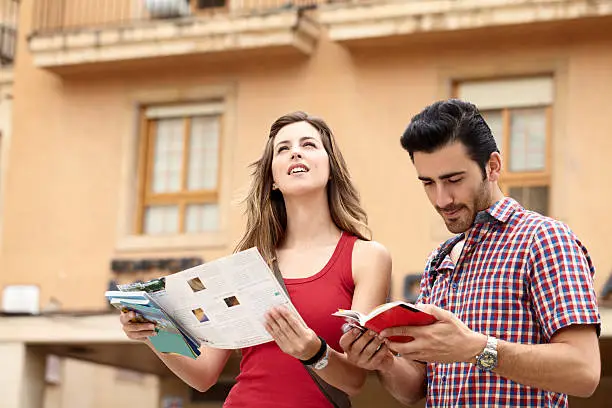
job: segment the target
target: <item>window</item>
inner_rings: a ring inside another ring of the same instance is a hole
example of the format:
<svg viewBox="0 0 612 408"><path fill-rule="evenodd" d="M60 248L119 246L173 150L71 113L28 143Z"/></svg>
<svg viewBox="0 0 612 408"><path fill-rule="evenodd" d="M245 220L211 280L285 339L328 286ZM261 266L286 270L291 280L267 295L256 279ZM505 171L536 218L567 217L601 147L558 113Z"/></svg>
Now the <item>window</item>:
<svg viewBox="0 0 612 408"><path fill-rule="evenodd" d="M148 16L152 18L177 18L186 16L192 13L203 12L218 11L218 9L225 9L227 4L226 0L146 0L144 3L145 8Z"/></svg>
<svg viewBox="0 0 612 408"><path fill-rule="evenodd" d="M219 231L219 197L220 139L223 104L219 101L213 103L146 107L143 112L140 159L139 202L136 220L136 234L150 235L193 234Z"/></svg>
<svg viewBox="0 0 612 408"><path fill-rule="evenodd" d="M550 165L550 155L553 89L551 77L533 77L503 80L461 82L458 86L458 97L476 104L490 127L503 157L503 168L500 184L504 193L516 199L526 208L547 215L549 211L549 203L551 176Z"/></svg>
<svg viewBox="0 0 612 408"><path fill-rule="evenodd" d="M226 0L192 0L192 2L196 4L195 5L196 9L200 10L204 10L214 8L222 8L226 7Z"/></svg>

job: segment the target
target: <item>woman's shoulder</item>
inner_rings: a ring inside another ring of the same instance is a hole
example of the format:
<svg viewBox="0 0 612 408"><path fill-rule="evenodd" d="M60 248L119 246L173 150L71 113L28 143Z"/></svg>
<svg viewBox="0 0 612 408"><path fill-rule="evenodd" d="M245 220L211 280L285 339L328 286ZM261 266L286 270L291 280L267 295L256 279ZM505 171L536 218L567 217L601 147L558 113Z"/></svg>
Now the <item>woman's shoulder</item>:
<svg viewBox="0 0 612 408"><path fill-rule="evenodd" d="M367 270L374 268L390 268L391 264L391 255L387 248L382 244L376 241L357 239L354 246L353 253L353 268L356 270L362 269Z"/></svg>

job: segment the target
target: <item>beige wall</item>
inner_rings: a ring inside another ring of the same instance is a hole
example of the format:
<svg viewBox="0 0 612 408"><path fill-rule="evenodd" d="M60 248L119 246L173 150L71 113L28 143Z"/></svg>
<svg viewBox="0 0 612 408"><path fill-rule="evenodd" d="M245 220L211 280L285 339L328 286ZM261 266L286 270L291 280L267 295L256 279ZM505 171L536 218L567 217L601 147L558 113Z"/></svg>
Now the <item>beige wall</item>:
<svg viewBox="0 0 612 408"><path fill-rule="evenodd" d="M526 44L516 34L511 41L467 35L450 37L452 49L437 39L430 47L417 43L399 47L360 50L350 53L341 46L323 40L313 57L255 54L252 58L188 60L189 64L168 69L166 64L139 65L137 69L87 73L62 78L32 67L22 40L15 72L14 135L9 155L15 161L6 175L3 244L0 261L0 284L29 283L41 284L43 304L53 295L67 308L87 308L103 306L102 292L109 278L109 259L142 255L189 254L211 259L229 252L242 230L241 208L237 203L249 183L247 165L260 154L270 123L280 114L298 108L325 116L335 131L369 213L374 236L393 252L397 297L403 273L421 271L427 252L448 234L422 192L407 155L400 149L398 139L410 116L435 99L449 96L451 79L501 75L553 73L556 87L553 151L552 215L568 222L589 247L599 271L598 288L612 267L604 237L611 191L603 176L612 173L612 163L604 157L612 146L607 133L612 107L605 99L612 89L612 77L605 72L612 63L611 38L588 38L565 46L548 38ZM121 250L118 228L130 215L121 201L125 196L125 159L136 140L136 103L151 99L180 99L182 95L199 95L218 88L230 89L231 113L226 116L229 131L224 136L225 160L222 185L227 221L223 244L191 251L179 250L130 253Z"/></svg>
<svg viewBox="0 0 612 408"><path fill-rule="evenodd" d="M3 363L3 369L0 373L0 390L2 390L3 397L2 406L6 408L37 408L41 406L43 395L44 356L31 350L21 343L3 342L0 345L0 358Z"/></svg>
<svg viewBox="0 0 612 408"><path fill-rule="evenodd" d="M323 39L311 57L261 51L237 55L229 54L76 69L64 78L33 67L24 37L31 21L30 0L25 0L21 16L21 35L14 75L13 131L9 150L2 154L12 165L3 171L2 229L0 239L0 287L10 284L40 284L43 306L54 296L66 309L88 309L104 307L103 293L110 278L109 263L112 258L175 255L202 256L206 261L229 253L243 228L242 209L237 203L250 182L247 164L258 158L272 120L285 112L301 108L325 117L335 131L370 216L374 238L389 247L394 259L394 296L399 296L404 273L421 271L428 252L448 234L426 199L407 155L399 146L399 136L412 115L434 100L450 96L452 79L553 73L555 80L552 215L568 222L588 246L598 269L597 285L600 289L612 267L607 238L611 225L609 210L612 194L608 177L612 172L612 162L607 156L612 149L611 127L612 109L608 95L612 94L612 36L584 26L537 37L531 32L500 30L425 37L412 41L391 41L352 50ZM192 250L176 247L152 251L127 251L122 244L122 227L130 222L130 185L133 181L133 156L137 125L136 104L151 100L173 100L221 91L228 94L222 188L225 228L218 244ZM84 407L104 406L104 395L96 394L110 387L127 392L146 392L156 385L147 380L135 389L112 382L116 372L71 363L64 380L72 384L68 390L47 392L47 408L68 407L61 403L76 397ZM94 383L98 383L89 394L99 396L95 403L85 395L71 394Z"/></svg>
<svg viewBox="0 0 612 408"><path fill-rule="evenodd" d="M4 68L0 70L0 231L2 230L3 214L3 205L5 193L5 176L8 171L8 153L10 150L10 145L12 130L12 98L13 70L10 68ZM0 249L2 246L2 236L0 233Z"/></svg>
<svg viewBox="0 0 612 408"><path fill-rule="evenodd" d="M612 263L604 237L606 228L612 225L606 213L612 190L604 175L612 174L612 164L603 157L612 147L612 140L607 136L612 108L605 96L612 88L610 39L564 46L530 41L530 48L525 45L525 39L515 36L512 43L500 44L493 39L489 46L484 40L476 47L449 49L455 43L445 46L441 43L431 51L416 47L401 53L391 49L381 49L379 53L363 52L355 57L360 93L365 96L356 115L359 119L361 136L372 135L377 145L356 153L358 162L370 156L385 158L385 165L378 168L382 174L373 175L369 169L356 169L355 174L369 181L365 190L369 197L390 197L381 205L372 206L370 211L375 232L393 250L395 271L418 270L424 254L447 234L441 222L422 194L407 156L397 148L397 141L410 115L435 99L447 97L451 93L449 80L495 76L552 73L555 77L556 96L554 101L552 216L567 222L589 248L598 271L597 287L601 288L612 267ZM430 237L430 241L416 239L416 237ZM391 223L388 214L396 214ZM376 185L375 179L386 181Z"/></svg>
<svg viewBox="0 0 612 408"><path fill-rule="evenodd" d="M63 359L61 365L61 379L59 383L47 386L45 396L44 408L69 408L73 407L86 408L104 408L108 407L125 408L133 407L136 400L139 407L156 407L159 397L159 379L154 376L116 370L110 367L105 367L69 359ZM61 386L65 384L70 386Z"/></svg>

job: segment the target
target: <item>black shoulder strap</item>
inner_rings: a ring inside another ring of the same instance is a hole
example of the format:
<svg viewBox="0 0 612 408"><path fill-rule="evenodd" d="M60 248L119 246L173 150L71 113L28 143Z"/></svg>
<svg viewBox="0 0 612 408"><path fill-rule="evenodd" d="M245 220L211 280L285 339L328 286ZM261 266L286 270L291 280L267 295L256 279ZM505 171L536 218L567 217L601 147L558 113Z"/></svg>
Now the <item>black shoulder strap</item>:
<svg viewBox="0 0 612 408"><path fill-rule="evenodd" d="M343 391L331 385L318 376L311 367L304 366L311 377L328 400L335 408L350 408L352 405L349 396ZM276 259L272 260L272 269L276 278L287 295L289 295Z"/></svg>
<svg viewBox="0 0 612 408"><path fill-rule="evenodd" d="M459 242L465 238L465 234L461 232L461 234L454 236L443 243L438 251L434 257L431 261L429 267L429 273L431 277L432 281L431 286L434 283L437 277L439 269L442 263L445 258L452 250L455 245Z"/></svg>
<svg viewBox="0 0 612 408"><path fill-rule="evenodd" d="M466 237L462 232L461 234L454 236L443 243L438 251L436 255L432 260L430 264L430 268L432 267L438 269L446 256L450 253L455 245Z"/></svg>

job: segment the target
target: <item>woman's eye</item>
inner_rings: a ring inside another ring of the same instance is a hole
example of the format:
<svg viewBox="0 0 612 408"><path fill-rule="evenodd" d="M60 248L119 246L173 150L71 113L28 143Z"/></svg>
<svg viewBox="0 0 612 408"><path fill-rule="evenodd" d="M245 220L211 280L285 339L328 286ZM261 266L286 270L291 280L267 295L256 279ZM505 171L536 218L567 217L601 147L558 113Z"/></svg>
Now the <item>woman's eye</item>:
<svg viewBox="0 0 612 408"><path fill-rule="evenodd" d="M305 141L304 146L316 147L316 146L314 142L306 142Z"/></svg>
<svg viewBox="0 0 612 408"><path fill-rule="evenodd" d="M286 146L282 146L278 148L277 153L279 153L283 151L288 149L288 147Z"/></svg>

